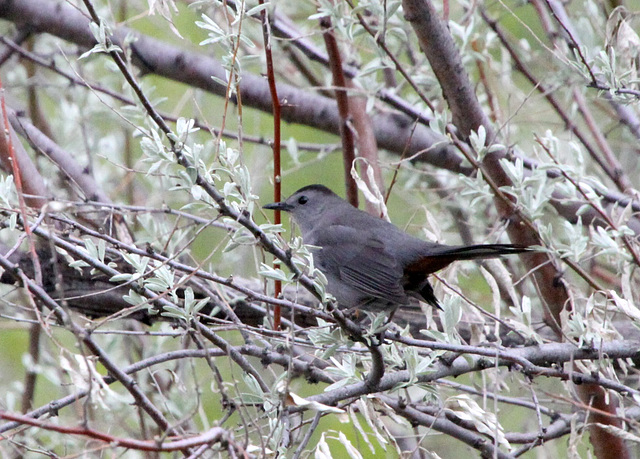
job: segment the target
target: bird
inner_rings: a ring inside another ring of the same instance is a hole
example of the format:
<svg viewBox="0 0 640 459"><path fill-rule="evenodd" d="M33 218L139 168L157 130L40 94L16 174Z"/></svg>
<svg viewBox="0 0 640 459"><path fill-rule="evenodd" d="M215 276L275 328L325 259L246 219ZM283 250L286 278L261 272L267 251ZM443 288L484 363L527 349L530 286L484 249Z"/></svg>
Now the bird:
<svg viewBox="0 0 640 459"><path fill-rule="evenodd" d="M334 296L340 308L394 313L398 307L409 305L412 298L421 299L435 308L442 309L428 279L430 275L444 268L456 260L485 259L526 252L531 249L525 246L509 244L491 244L451 246L427 241L408 234L389 222L358 209L323 185L313 184L301 188L284 201L264 205L263 209L280 210L289 213L299 228L305 244L310 245L315 264L328 280L326 290Z"/></svg>

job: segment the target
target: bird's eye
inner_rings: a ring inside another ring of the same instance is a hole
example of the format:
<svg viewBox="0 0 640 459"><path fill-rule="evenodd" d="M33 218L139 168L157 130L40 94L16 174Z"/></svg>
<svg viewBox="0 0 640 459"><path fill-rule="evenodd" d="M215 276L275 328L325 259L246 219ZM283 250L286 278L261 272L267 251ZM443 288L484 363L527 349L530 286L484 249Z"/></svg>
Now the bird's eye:
<svg viewBox="0 0 640 459"><path fill-rule="evenodd" d="M299 197L297 202L302 205L306 204L308 202L308 198L306 196L303 196Z"/></svg>

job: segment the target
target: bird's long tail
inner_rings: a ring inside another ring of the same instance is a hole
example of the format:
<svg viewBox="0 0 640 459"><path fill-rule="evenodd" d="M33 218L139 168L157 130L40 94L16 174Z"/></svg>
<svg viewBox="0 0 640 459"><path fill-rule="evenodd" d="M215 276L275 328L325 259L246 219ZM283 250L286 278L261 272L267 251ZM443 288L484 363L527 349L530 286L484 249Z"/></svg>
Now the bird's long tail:
<svg viewBox="0 0 640 459"><path fill-rule="evenodd" d="M462 246L435 246L420 258L406 268L409 273L417 273L428 274L433 273L445 267L454 261L459 260L482 259L499 257L505 255L511 255L530 251L531 249L525 246L508 244L478 244L480 245Z"/></svg>
<svg viewBox="0 0 640 459"><path fill-rule="evenodd" d="M525 246L506 244L494 244L463 246L434 245L425 250L422 256L405 268L405 272L410 284L415 285L415 289L422 297L426 302L439 309L442 309L428 280L428 275L433 273L445 267L456 260L461 260L495 258L501 256L522 253L532 250Z"/></svg>
<svg viewBox="0 0 640 459"><path fill-rule="evenodd" d="M441 253L436 252L431 256L452 256L460 260L482 258L492 258L507 255L521 253L532 250L525 246L509 244L478 244L480 245L462 246L453 246L445 248Z"/></svg>

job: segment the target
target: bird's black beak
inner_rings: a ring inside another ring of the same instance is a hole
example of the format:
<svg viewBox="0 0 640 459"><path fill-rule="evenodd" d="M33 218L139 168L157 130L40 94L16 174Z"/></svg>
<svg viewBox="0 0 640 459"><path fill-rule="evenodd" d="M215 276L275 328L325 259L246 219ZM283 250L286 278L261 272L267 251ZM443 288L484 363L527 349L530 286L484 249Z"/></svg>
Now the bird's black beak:
<svg viewBox="0 0 640 459"><path fill-rule="evenodd" d="M263 209L275 210L279 210L287 212L292 210L293 206L284 202L275 202L277 203L272 203L264 205Z"/></svg>

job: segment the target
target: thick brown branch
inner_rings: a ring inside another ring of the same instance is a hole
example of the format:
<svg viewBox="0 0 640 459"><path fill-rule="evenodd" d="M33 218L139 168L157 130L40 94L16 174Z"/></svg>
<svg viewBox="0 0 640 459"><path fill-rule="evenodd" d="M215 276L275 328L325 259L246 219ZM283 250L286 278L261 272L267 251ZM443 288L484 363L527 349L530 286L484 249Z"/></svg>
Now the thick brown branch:
<svg viewBox="0 0 640 459"><path fill-rule="evenodd" d="M354 207L358 207L358 192L356 184L351 176L350 172L355 160L355 142L353 129L351 124L349 99L347 95L347 83L342 68L342 59L329 17L320 18L320 24L324 31L323 36L329 57L329 61L332 74L338 111L340 118L339 131L342 139L343 155L343 163L345 178L346 198Z"/></svg>

